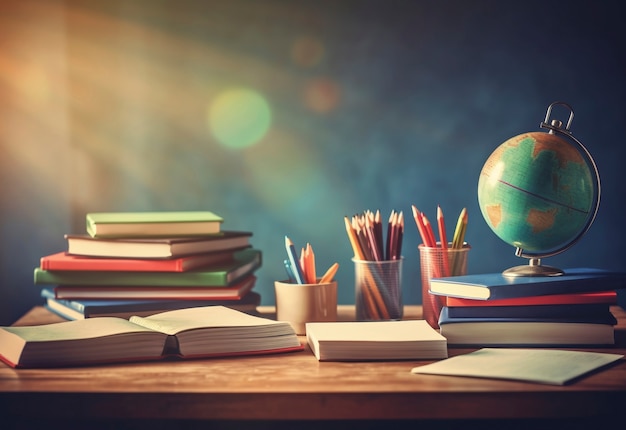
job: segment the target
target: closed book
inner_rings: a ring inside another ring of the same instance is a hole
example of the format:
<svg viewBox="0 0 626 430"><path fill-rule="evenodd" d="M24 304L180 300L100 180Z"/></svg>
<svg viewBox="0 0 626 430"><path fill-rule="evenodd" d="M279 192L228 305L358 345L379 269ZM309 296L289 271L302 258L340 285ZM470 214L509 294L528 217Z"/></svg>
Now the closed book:
<svg viewBox="0 0 626 430"><path fill-rule="evenodd" d="M172 258L192 254L241 249L250 246L251 232L239 231L223 231L219 234L190 237L154 238L135 239L131 238L105 239L93 238L88 235L82 235L66 234L65 237L68 243L68 253L75 255L102 257L135 258Z"/></svg>
<svg viewBox="0 0 626 430"><path fill-rule="evenodd" d="M88 299L101 300L105 299L127 300L131 299L170 300L236 300L240 299L254 287L256 280L255 275L249 275L228 286L209 287L197 286L139 286L81 285L58 285L53 287L56 299Z"/></svg>
<svg viewBox="0 0 626 430"><path fill-rule="evenodd" d="M447 340L423 320L406 320L404 321L373 321L351 322L314 322L306 324L306 333L307 341L317 359L321 361L352 361L438 359L447 357Z"/></svg>
<svg viewBox="0 0 626 430"><path fill-rule="evenodd" d="M516 277L507 277L500 273L478 274L439 278L433 278L430 282L430 290L431 294L474 299L487 300L560 294L616 290L626 287L626 272L614 272L600 269L588 268L574 268L565 270L563 275L558 276Z"/></svg>
<svg viewBox="0 0 626 430"><path fill-rule="evenodd" d="M44 270L93 271L124 271L157 272L182 272L197 268L234 262L234 251L195 254L171 259L148 259L92 257L73 255L66 252L61 252L41 257L40 262L40 268Z"/></svg>
<svg viewBox="0 0 626 430"><path fill-rule="evenodd" d="M42 326L0 327L0 359L11 366L18 368L33 368L96 365L108 363L155 360L178 357L183 359L192 358L275 353L293 351L301 351L303 347L290 324L248 314L222 306L206 306L169 311L145 317L133 316L129 319L110 317L93 318L49 324Z"/></svg>
<svg viewBox="0 0 626 430"><path fill-rule="evenodd" d="M581 316L606 316L610 311L610 305L606 304L573 304L569 305L532 305L510 306L501 306L459 307L446 307L449 318L553 318L568 319L577 318Z"/></svg>
<svg viewBox="0 0 626 430"><path fill-rule="evenodd" d="M501 306L548 305L587 304L591 304L596 303L609 305L618 303L617 291L601 291L599 292L583 293L561 294L523 297L507 299L479 300L454 297L446 297L446 305L449 307L478 307Z"/></svg>
<svg viewBox="0 0 626 430"><path fill-rule="evenodd" d="M235 254L235 262L206 268L195 269L183 272L133 272L111 271L58 271L44 270L38 267L34 269L34 284L74 285L143 286L161 286L228 286L243 277L250 274L262 265L262 255L260 250L251 248L240 251Z"/></svg>
<svg viewBox="0 0 626 430"><path fill-rule="evenodd" d="M224 306L248 313L255 313L260 303L261 296L256 292L250 291L240 298L231 300L154 300L150 299L132 300L99 300L81 299L71 300L57 299L53 288L48 287L41 290L41 295L45 300L45 307L58 315L69 320L74 320L98 317L110 317L129 318L134 315L147 316L167 311L194 307L213 306L219 305Z"/></svg>
<svg viewBox="0 0 626 430"><path fill-rule="evenodd" d="M109 212L87 213L86 218L86 230L89 235L96 238L101 237L166 237L213 234L219 233L223 218L209 211L171 211L169 212Z"/></svg>
<svg viewBox="0 0 626 430"><path fill-rule="evenodd" d="M492 318L456 318L449 315L449 308L443 306L439 319L440 333L448 340L448 345L455 346L559 346L614 345L614 326L617 322L614 316L609 312L600 316L595 316L582 315L574 317L532 318L496 317Z"/></svg>

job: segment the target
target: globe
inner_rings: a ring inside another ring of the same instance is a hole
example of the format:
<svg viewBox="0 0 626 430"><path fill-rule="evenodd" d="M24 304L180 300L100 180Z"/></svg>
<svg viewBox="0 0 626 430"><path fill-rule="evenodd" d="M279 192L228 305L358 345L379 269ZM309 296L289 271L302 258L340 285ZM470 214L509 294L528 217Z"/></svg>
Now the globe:
<svg viewBox="0 0 626 430"><path fill-rule="evenodd" d="M528 258L552 255L565 249L588 228L598 201L599 177L592 174L589 163L578 148L554 132L562 123L554 121L550 132L529 132L512 137L500 145L487 159L480 173L478 184L478 199L481 213L491 230L503 241L517 248L517 254Z"/></svg>

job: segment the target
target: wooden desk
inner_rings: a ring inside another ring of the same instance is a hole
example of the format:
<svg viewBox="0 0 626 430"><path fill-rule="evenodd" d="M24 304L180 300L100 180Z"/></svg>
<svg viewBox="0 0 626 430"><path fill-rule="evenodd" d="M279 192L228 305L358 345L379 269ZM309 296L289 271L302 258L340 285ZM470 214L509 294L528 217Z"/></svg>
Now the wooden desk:
<svg viewBox="0 0 626 430"><path fill-rule="evenodd" d="M31 420L123 419L264 420L440 420L479 419L500 420L533 419L549 420L555 418L581 423L590 420L624 418L626 402L626 360L622 359L616 365L564 387L510 381L410 374L411 368L429 361L364 362L355 363L318 362L307 347L305 351L279 355L184 361L171 361L60 369L34 369L14 370L0 363L0 415L6 423L11 418ZM619 322L616 334L618 347L593 350L626 354L626 312L615 306L613 311ZM37 306L15 324L24 325L61 321L58 317ZM422 308L411 305L405 312L408 318L420 318ZM353 307L340 306L340 320L353 318ZM471 351L450 348L451 356ZM261 308L271 316L272 308Z"/></svg>

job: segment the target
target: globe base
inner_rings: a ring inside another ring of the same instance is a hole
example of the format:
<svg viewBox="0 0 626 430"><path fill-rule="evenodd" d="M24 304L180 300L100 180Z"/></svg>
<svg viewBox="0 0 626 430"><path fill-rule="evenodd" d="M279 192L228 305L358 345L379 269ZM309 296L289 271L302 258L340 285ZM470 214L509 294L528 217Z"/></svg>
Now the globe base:
<svg viewBox="0 0 626 430"><path fill-rule="evenodd" d="M563 270L554 267L541 265L541 260L537 258L531 258L528 265L515 266L503 271L503 275L507 277L528 277L551 276L559 276L564 274Z"/></svg>

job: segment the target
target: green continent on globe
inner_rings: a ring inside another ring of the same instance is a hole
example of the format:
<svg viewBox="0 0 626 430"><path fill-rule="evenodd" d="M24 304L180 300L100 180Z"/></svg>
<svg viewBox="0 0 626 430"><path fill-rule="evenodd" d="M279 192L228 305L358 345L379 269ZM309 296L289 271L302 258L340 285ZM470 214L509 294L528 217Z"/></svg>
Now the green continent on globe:
<svg viewBox="0 0 626 430"><path fill-rule="evenodd" d="M594 182L589 166L576 147L556 135L543 132L533 132L515 136L499 146L486 161L480 174L478 185L478 199L482 214L490 228L505 242L517 248L536 253L547 252L568 243L576 237L586 225L594 200Z"/></svg>

